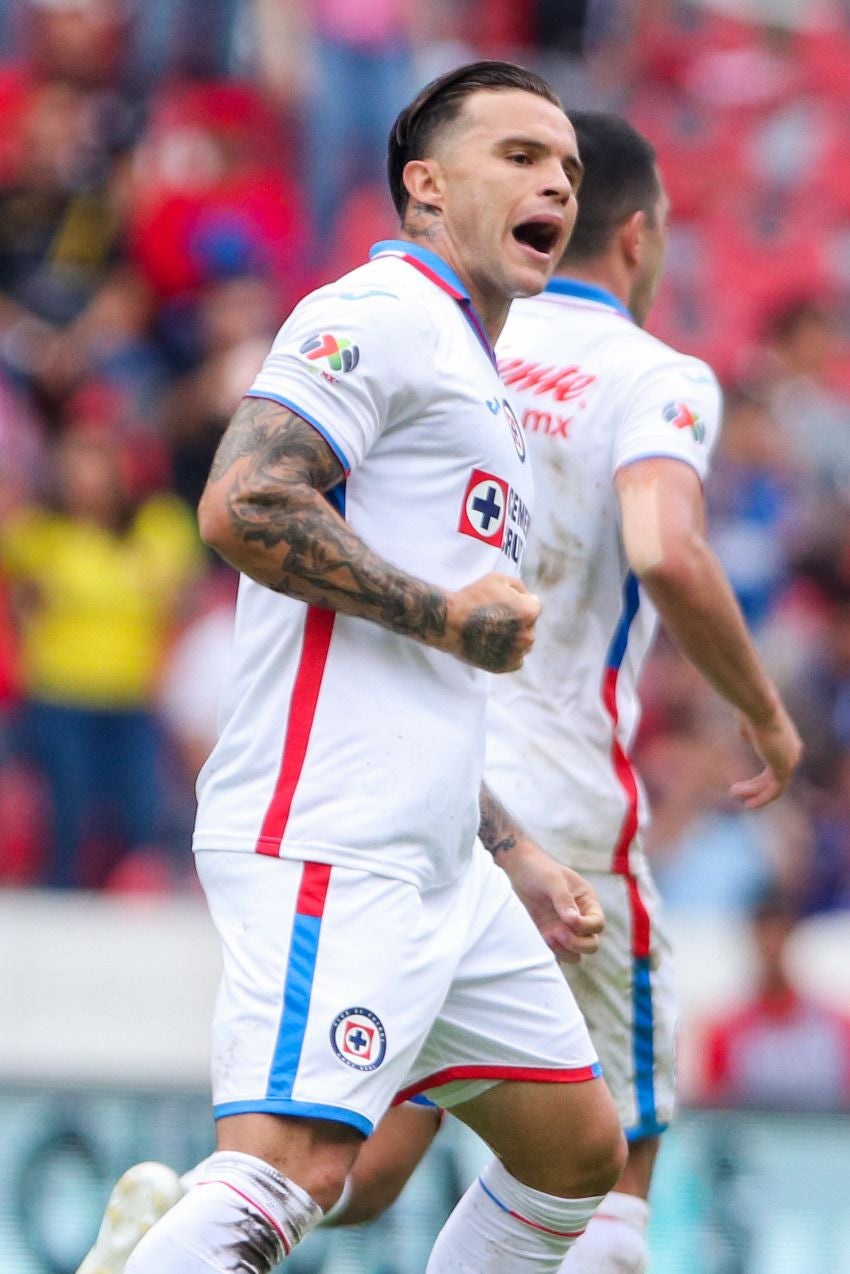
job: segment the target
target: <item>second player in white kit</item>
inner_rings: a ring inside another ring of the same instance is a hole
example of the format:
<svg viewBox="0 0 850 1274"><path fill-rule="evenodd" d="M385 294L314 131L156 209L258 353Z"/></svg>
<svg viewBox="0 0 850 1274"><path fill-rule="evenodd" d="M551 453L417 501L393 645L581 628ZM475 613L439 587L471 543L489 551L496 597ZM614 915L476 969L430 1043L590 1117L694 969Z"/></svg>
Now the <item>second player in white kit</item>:
<svg viewBox="0 0 850 1274"><path fill-rule="evenodd" d="M651 456L687 463L703 481L720 424L720 392L712 371L700 360L680 355L637 326L622 302L601 287L557 277L539 298L514 304L499 346L501 373L520 411L537 482L534 531L523 576L544 603L534 657L493 691L487 758L488 782L540 843L581 870L613 877L605 886L606 938L593 962L567 974L594 983L604 964L612 993L604 999L592 993L581 999L619 1100L619 1113L629 1135L650 1135L664 1127L672 1115L675 1005L666 942L653 917L653 892L639 838L649 812L630 754L640 715L637 682L657 626L658 613L630 567L623 544L614 475L622 467Z"/></svg>
<svg viewBox="0 0 850 1274"><path fill-rule="evenodd" d="M753 648L731 590L704 538L703 484L720 425L721 397L715 377L705 362L678 353L641 329L658 285L666 238L667 200L649 143L618 117L578 113L572 116L586 170L576 228L558 273L541 295L514 303L498 346L501 376L518 409L536 477L535 521L522 576L543 602L535 649L519 671L495 685L489 711L486 779L498 796L550 853L586 873L606 909L606 931L599 953L581 966L563 966L600 1054L631 1147L625 1174L563 1264L563 1274L641 1274L646 1267L647 1197L658 1139L675 1111L676 998L670 948L640 837L650 812L630 755L641 715L637 682L660 616L700 671L737 707L767 770L732 790L753 807L781 793L799 756L799 739Z"/></svg>

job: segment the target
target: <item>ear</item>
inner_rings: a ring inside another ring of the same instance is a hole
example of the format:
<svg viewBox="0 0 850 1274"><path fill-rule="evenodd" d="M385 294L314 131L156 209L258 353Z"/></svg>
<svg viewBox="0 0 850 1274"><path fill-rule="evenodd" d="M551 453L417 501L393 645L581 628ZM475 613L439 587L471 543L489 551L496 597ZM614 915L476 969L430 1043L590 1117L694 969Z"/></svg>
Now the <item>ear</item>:
<svg viewBox="0 0 850 1274"><path fill-rule="evenodd" d="M642 257L647 218L647 214L643 211L636 211L623 222L620 231L620 241L624 255L630 265L639 264Z"/></svg>
<svg viewBox="0 0 850 1274"><path fill-rule="evenodd" d="M441 167L436 159L417 159L408 161L403 170L403 180L412 204L420 204L441 211L443 207L445 186Z"/></svg>

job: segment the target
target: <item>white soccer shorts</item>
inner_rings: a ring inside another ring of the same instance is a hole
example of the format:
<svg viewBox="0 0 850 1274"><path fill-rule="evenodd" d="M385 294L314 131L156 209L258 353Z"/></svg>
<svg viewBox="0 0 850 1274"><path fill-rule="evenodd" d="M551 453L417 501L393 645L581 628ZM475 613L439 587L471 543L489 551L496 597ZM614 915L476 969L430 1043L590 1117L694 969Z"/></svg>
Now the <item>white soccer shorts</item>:
<svg viewBox="0 0 850 1274"><path fill-rule="evenodd" d="M661 922L659 897L647 865L640 858L634 874L628 875L583 870L583 875L593 886L605 911L606 925L598 953L576 965L563 965L563 970L584 1015L628 1140L660 1134L675 1114L675 1046L677 1019L677 1000L671 947Z"/></svg>
<svg viewBox="0 0 850 1274"><path fill-rule="evenodd" d="M254 1112L334 1119L369 1133L392 1102L425 1092L448 1107L503 1079L567 1082L593 1079L602 1072L583 1019L555 961L503 873L479 844L469 869L457 883L422 894L407 882L352 869L229 851L200 851L196 856L198 872L223 946L224 969L213 1024L212 1079L215 1117Z"/></svg>

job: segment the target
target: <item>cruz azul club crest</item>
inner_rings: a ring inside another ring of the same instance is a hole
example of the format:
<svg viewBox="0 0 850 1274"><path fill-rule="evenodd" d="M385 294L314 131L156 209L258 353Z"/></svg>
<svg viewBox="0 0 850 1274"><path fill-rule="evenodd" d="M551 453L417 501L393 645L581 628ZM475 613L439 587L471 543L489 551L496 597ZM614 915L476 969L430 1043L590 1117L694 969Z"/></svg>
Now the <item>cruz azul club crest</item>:
<svg viewBox="0 0 850 1274"><path fill-rule="evenodd" d="M330 1036L333 1049L342 1062L356 1069L370 1071L377 1069L383 1060L386 1052L386 1034L380 1019L369 1010L361 1007L345 1009L336 1017L331 1028Z"/></svg>

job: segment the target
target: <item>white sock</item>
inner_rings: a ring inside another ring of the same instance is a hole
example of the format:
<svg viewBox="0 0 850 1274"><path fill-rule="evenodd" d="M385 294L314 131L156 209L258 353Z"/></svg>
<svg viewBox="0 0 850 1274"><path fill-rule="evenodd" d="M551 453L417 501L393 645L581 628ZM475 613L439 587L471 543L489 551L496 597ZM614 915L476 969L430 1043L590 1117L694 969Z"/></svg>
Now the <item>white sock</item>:
<svg viewBox="0 0 850 1274"><path fill-rule="evenodd" d="M498 1160L493 1160L459 1202L438 1236L427 1266L426 1274L528 1274L557 1274L566 1251L584 1230L604 1196L568 1200L542 1193L522 1184L510 1174Z"/></svg>
<svg viewBox="0 0 850 1274"><path fill-rule="evenodd" d="M204 1164L204 1170L185 1196L148 1232L134 1251L126 1267L126 1274L208 1274L212 1271L240 1270L247 1274L268 1274L321 1218L323 1212L304 1190L262 1160L239 1152L215 1152Z"/></svg>
<svg viewBox="0 0 850 1274"><path fill-rule="evenodd" d="M648 1266L648 1252L646 1238L649 1215L649 1204L639 1197L612 1191L607 1196L582 1237L570 1251L561 1268L562 1274L644 1274Z"/></svg>

